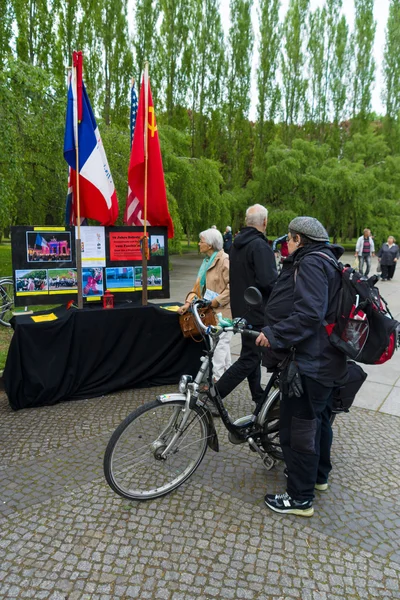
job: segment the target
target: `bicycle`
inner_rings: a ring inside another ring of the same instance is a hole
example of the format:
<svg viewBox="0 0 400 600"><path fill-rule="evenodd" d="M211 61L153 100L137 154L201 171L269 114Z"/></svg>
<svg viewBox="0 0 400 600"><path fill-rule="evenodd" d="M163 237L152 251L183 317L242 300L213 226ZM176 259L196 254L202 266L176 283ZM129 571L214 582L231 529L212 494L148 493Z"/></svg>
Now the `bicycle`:
<svg viewBox="0 0 400 600"><path fill-rule="evenodd" d="M4 277L0 279L0 324L7 327L11 327L10 320L14 314L12 313L14 306L14 285L12 277Z"/></svg>
<svg viewBox="0 0 400 600"><path fill-rule="evenodd" d="M179 384L179 393L161 394L153 401L142 406L126 417L113 433L106 448L103 464L105 478L111 489L124 498L131 500L149 500L165 495L182 485L195 471L201 463L208 447L217 452L219 448L218 439L210 409L212 404L216 407L223 423L228 431L228 440L234 444L246 444L259 456L266 470L272 469L283 456L279 440L279 412L280 408L279 369L274 369L264 392L261 402L256 405L253 413L233 421L217 393L212 374L212 357L220 334L225 331L231 331L257 339L259 332L246 328L247 324L243 318L235 319L232 326L204 327L197 310L208 303L196 299L191 306L199 330L206 344L206 351L196 376L182 375ZM262 299L261 293L255 288L247 288L244 299L249 306L258 306ZM341 408L336 412L347 412L348 408Z"/></svg>

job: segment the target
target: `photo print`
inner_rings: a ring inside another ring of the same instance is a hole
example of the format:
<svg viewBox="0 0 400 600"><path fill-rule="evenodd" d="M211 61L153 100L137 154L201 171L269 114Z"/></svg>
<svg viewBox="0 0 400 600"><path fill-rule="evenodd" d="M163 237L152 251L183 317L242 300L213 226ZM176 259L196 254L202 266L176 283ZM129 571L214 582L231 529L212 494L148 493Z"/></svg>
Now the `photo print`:
<svg viewBox="0 0 400 600"><path fill-rule="evenodd" d="M27 262L68 262L72 260L71 247L71 232L40 232L32 231L26 233Z"/></svg>
<svg viewBox="0 0 400 600"><path fill-rule="evenodd" d="M72 291L77 292L78 288L77 281L77 269L48 269L48 284L50 292L63 292Z"/></svg>
<svg viewBox="0 0 400 600"><path fill-rule="evenodd" d="M148 266L147 271L147 285L148 289L162 289L162 266ZM143 284L142 279L142 267L135 267L135 288L141 288Z"/></svg>
<svg viewBox="0 0 400 600"><path fill-rule="evenodd" d="M48 292L48 283L47 270L41 269L34 269L30 270L15 270L16 293L33 294Z"/></svg>
<svg viewBox="0 0 400 600"><path fill-rule="evenodd" d="M103 272L102 268L88 268L86 267L82 269L82 281L83 297L98 296L103 296L104 292L103 279Z"/></svg>
<svg viewBox="0 0 400 600"><path fill-rule="evenodd" d="M150 238L150 251L152 256L164 256L165 252L165 249L164 244L165 244L163 235L152 235Z"/></svg>
<svg viewBox="0 0 400 600"><path fill-rule="evenodd" d="M106 289L111 291L115 290L122 291L134 291L134 267L114 267L112 268L106 268Z"/></svg>

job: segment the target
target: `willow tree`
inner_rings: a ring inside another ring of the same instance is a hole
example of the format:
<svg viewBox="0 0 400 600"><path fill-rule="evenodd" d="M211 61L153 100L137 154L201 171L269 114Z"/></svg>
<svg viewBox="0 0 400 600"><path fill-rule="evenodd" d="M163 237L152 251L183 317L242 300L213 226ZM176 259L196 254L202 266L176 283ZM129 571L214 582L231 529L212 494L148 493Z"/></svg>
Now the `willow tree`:
<svg viewBox="0 0 400 600"><path fill-rule="evenodd" d="M258 16L260 37L259 46L259 64L257 70L258 103L257 108L257 132L256 143L257 155L262 156L272 135L274 121L279 111L280 91L277 79L277 73L281 34L279 19L280 0L260 0Z"/></svg>

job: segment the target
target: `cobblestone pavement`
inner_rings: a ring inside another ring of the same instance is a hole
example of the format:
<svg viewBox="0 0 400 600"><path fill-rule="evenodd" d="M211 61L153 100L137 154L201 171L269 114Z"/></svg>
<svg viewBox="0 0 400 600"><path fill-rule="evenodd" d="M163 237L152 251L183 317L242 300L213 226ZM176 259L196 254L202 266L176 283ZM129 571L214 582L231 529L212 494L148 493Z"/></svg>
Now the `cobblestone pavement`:
<svg viewBox="0 0 400 600"><path fill-rule="evenodd" d="M161 599L170 600L214 599L287 600L400 599L400 456L399 363L397 359L369 371L370 386L360 401L365 408L353 408L350 414L338 417L334 423L333 470L329 490L317 495L312 519L278 515L268 510L262 501L265 492L284 492L285 484L281 463L267 473L258 457L246 447L231 445L221 424L215 420L221 446L218 455L209 449L199 469L181 488L166 497L145 503L128 502L115 495L106 484L102 470L103 453L111 433L126 415L161 392L175 391L175 386L126 391L100 398L12 412L4 393L0 391L0 598L19 598L65 600ZM174 258L171 279L171 300L183 300L200 262L199 256ZM247 385L243 384L230 396L229 411L236 418L250 411ZM395 280L386 287L396 314L400 314L399 285ZM232 348L235 356L240 348L235 341Z"/></svg>
<svg viewBox="0 0 400 600"><path fill-rule="evenodd" d="M400 512L399 491L400 469L400 418L359 408L335 419L334 468L329 491L318 494L312 519L275 515L264 506L263 494L285 489L281 464L267 473L257 456L246 447L229 445L225 431L217 421L221 449L218 454L208 450L204 461L191 479L175 492L163 498L144 503L129 502L116 496L105 483L102 473L103 451L112 431L126 415L161 392L161 388L127 391L101 398L12 413L4 394L0 395L1 450L0 535L0 598L99 599L281 599L321 600L400 598ZM244 383L232 396L228 407L235 418L249 412L247 387Z"/></svg>

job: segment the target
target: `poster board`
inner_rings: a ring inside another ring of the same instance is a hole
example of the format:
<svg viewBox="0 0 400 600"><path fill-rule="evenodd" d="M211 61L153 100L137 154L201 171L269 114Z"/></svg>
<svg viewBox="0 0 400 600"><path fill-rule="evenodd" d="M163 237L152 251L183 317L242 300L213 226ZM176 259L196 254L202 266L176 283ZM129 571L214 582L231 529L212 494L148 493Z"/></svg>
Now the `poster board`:
<svg viewBox="0 0 400 600"><path fill-rule="evenodd" d="M77 301L78 292L75 247L76 227L47 227L17 226L11 228L12 263L14 282L15 306L19 307L32 305L65 304L70 300ZM82 264L82 286L84 303L101 302L106 289L114 295L114 303L129 301L141 303L143 281L142 275L141 239L143 235L143 227L104 227L90 226L81 228ZM148 299L169 298L168 243L166 227L149 227L147 231L150 256L148 260Z"/></svg>

